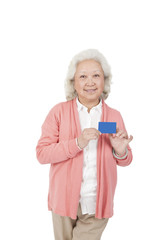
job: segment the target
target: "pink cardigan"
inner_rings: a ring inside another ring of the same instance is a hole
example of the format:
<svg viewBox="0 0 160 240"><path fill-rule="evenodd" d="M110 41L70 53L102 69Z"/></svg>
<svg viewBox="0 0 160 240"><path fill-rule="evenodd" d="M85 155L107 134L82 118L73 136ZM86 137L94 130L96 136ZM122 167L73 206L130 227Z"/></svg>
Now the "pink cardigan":
<svg viewBox="0 0 160 240"><path fill-rule="evenodd" d="M53 212L62 216L68 216L73 219L77 219L77 213L79 202L82 177L83 161L83 150L79 149L76 143L76 138L80 136L81 130L79 118L76 101L76 97L72 100L59 103L54 106L49 112L42 126L42 133L36 147L37 160L42 164L50 164L49 182L48 205L48 210L53 210ZM128 155L125 159L121 160L114 158L108 134L101 134L98 139L97 152L97 189L96 210L95 217L99 219L112 217L113 213L114 195L117 182L117 165L122 166L126 166L130 164L132 160L132 152L130 147L128 144ZM102 112L101 121L116 122L118 127L126 131L123 120L119 111L109 107L102 98Z"/></svg>

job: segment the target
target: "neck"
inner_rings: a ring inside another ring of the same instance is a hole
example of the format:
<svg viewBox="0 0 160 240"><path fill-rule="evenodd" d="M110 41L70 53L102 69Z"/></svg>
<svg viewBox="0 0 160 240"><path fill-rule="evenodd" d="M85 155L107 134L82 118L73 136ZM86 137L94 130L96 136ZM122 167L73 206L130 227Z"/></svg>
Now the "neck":
<svg viewBox="0 0 160 240"><path fill-rule="evenodd" d="M88 111L89 113L92 108L93 107L99 104L100 100L101 99L97 99L93 101L94 100L90 101L85 101L82 99L81 99L78 97L79 102L83 105L88 108Z"/></svg>

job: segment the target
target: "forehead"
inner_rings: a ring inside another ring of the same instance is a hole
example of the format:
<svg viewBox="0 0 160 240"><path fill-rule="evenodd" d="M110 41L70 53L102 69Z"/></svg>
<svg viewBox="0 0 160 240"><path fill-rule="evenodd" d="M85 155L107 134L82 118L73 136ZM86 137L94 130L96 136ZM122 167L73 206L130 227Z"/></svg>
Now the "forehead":
<svg viewBox="0 0 160 240"><path fill-rule="evenodd" d="M84 60L78 63L76 68L76 72L81 72L96 71L103 71L100 63L95 60L91 59L87 59L89 60Z"/></svg>

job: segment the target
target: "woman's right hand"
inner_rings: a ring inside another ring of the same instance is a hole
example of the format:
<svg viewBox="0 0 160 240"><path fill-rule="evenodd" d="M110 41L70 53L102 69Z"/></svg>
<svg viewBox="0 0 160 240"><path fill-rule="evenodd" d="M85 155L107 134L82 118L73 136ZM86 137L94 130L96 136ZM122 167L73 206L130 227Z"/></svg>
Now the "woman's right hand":
<svg viewBox="0 0 160 240"><path fill-rule="evenodd" d="M99 135L102 133L95 128L85 128L82 132L82 134L78 137L77 142L78 140L78 146L82 149L87 146L90 140L96 140L99 136Z"/></svg>

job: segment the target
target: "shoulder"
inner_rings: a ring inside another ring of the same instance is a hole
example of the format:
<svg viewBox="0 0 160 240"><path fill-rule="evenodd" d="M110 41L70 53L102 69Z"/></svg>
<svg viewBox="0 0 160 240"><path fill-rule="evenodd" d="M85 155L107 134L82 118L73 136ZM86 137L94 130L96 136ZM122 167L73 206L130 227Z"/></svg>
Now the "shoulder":
<svg viewBox="0 0 160 240"><path fill-rule="evenodd" d="M62 109L67 109L71 106L72 100L68 101L60 102L53 106L50 110L50 112L54 112L64 110Z"/></svg>
<svg viewBox="0 0 160 240"><path fill-rule="evenodd" d="M107 109L108 114L113 116L116 117L121 117L121 115L120 111L116 109L111 107L107 104L104 102L104 107L106 111Z"/></svg>
<svg viewBox="0 0 160 240"><path fill-rule="evenodd" d="M72 100L68 101L66 101L60 102L56 104L49 110L48 117L52 117L50 118L54 117L58 120L60 117L62 115L69 110L69 109L72 104Z"/></svg>

